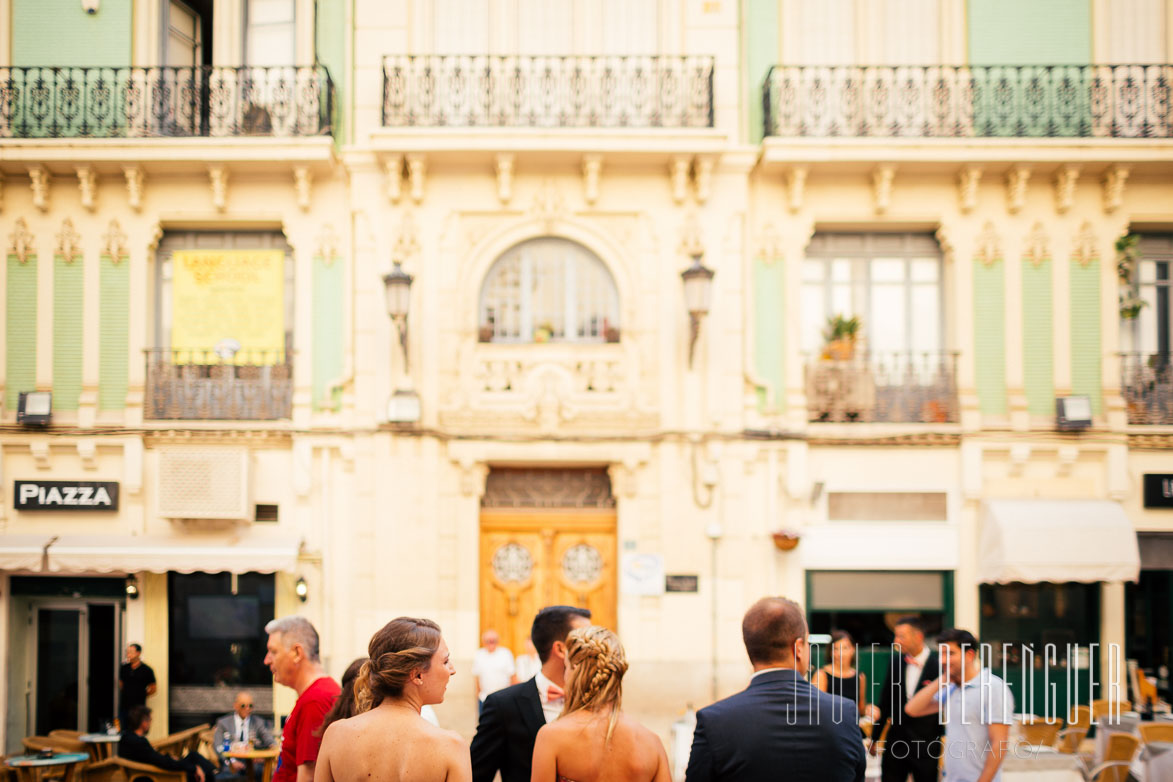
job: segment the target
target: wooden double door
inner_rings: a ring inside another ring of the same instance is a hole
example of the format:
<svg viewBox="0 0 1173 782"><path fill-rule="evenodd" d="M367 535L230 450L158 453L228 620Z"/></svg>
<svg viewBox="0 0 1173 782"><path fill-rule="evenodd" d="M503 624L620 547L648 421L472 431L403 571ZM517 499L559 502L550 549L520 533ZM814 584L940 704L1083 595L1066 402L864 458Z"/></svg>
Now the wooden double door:
<svg viewBox="0 0 1173 782"><path fill-rule="evenodd" d="M616 629L617 570L616 519L614 509L584 510L511 510L483 509L481 515L481 535L480 558L481 574L480 623L482 633L491 628L499 633L502 644L516 655L521 654L535 614L544 606L562 604L591 609L593 623Z"/></svg>

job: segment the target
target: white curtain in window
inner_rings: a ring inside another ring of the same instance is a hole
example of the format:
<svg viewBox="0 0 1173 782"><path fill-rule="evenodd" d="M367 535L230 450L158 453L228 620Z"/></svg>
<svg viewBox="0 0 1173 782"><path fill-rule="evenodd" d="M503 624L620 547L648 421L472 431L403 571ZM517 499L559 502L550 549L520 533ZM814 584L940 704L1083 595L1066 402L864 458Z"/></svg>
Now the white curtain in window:
<svg viewBox="0 0 1173 782"><path fill-rule="evenodd" d="M786 0L784 7L782 59L784 63L795 65L836 65L855 64L857 60L856 43L856 15L855 0Z"/></svg>
<svg viewBox="0 0 1173 782"><path fill-rule="evenodd" d="M881 28L871 33L879 36L876 46L876 58L874 62L860 63L867 65L931 65L941 63L941 15L940 0L883 0L882 5L883 20Z"/></svg>
<svg viewBox="0 0 1173 782"><path fill-rule="evenodd" d="M578 53L575 46L576 0L517 0L517 53L531 55L561 55Z"/></svg>
<svg viewBox="0 0 1173 782"><path fill-rule="evenodd" d="M486 54L490 52L490 0L432 0L432 54Z"/></svg>
<svg viewBox="0 0 1173 782"><path fill-rule="evenodd" d="M245 61L248 66L287 66L296 64L296 41L295 0L248 0L246 9L247 19L245 50Z"/></svg>
<svg viewBox="0 0 1173 782"><path fill-rule="evenodd" d="M1167 62L1166 39L1167 10L1165 0L1108 0L1104 22L1095 26L1094 35L1107 38L1095 49L1105 54L1104 64L1152 64Z"/></svg>

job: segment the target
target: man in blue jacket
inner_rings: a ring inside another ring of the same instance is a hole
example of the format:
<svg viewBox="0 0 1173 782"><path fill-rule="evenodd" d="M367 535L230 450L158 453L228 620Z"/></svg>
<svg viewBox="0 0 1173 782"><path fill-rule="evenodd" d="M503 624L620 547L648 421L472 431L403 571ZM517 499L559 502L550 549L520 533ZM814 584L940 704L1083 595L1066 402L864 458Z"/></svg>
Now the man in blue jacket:
<svg viewBox="0 0 1173 782"><path fill-rule="evenodd" d="M747 689L699 711L685 782L777 782L863 782L867 762L853 704L817 689L805 679L810 653L805 619L801 608L791 600L777 597L761 599L748 610L742 622L743 639L754 673Z"/></svg>

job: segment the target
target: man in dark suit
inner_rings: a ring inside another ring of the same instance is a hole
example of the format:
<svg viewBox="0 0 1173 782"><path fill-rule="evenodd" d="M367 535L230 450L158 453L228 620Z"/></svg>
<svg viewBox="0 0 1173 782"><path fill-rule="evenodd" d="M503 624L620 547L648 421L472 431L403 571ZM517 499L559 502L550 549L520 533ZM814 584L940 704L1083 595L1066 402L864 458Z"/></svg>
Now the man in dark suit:
<svg viewBox="0 0 1173 782"><path fill-rule="evenodd" d="M685 778L687 782L803 782L863 782L867 763L853 704L815 688L804 678L809 662L807 628L802 609L793 601L777 597L761 599L750 608L742 622L743 639L754 673L747 689L699 711Z"/></svg>
<svg viewBox="0 0 1173 782"><path fill-rule="evenodd" d="M542 665L541 670L531 679L490 694L484 701L477 730L470 748L474 782L491 782L500 770L502 782L530 782L533 752L537 733L542 726L558 717L562 709L566 648L565 639L572 630L590 624L590 610L566 606L548 606L539 611L532 624L531 637Z"/></svg>
<svg viewBox="0 0 1173 782"><path fill-rule="evenodd" d="M905 782L911 773L914 782L937 782L943 729L936 715L910 717L904 712L907 701L925 685L936 680L940 675L938 654L926 647L924 627L919 617L907 616L898 619L895 628L895 642L889 668L878 703L880 715L872 727L869 750L874 756L877 742L887 722L891 721L881 762L881 782Z"/></svg>
<svg viewBox="0 0 1173 782"><path fill-rule="evenodd" d="M267 722L253 713L253 700L251 694L246 691L240 691L236 696L233 712L222 717L214 725L213 748L220 759L221 769L220 778L240 776L246 767L242 761L226 757L223 753L234 745L251 743L254 748L263 749L273 746L274 740ZM261 765L256 766L256 776L260 777Z"/></svg>
<svg viewBox="0 0 1173 782"><path fill-rule="evenodd" d="M212 782L216 770L211 762L195 751L189 753L183 758L178 760L155 750L146 736L151 726L151 709L144 705L138 705L131 708L128 714L128 721L121 735L118 747L118 755L128 760L155 766L164 770L181 771L186 774L188 782Z"/></svg>

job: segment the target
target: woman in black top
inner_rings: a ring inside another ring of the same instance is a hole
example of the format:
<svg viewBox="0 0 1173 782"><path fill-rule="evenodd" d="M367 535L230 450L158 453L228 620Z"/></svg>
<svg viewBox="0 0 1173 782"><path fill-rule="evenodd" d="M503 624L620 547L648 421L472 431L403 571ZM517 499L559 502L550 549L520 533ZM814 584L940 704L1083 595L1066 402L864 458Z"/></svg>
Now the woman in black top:
<svg viewBox="0 0 1173 782"><path fill-rule="evenodd" d="M859 716L870 716L875 707L869 706L867 698L867 680L865 675L857 671L854 666L855 652L854 640L846 631L836 630L831 633L831 662L821 667L815 676L814 683L820 690L843 697L850 701L856 703Z"/></svg>

